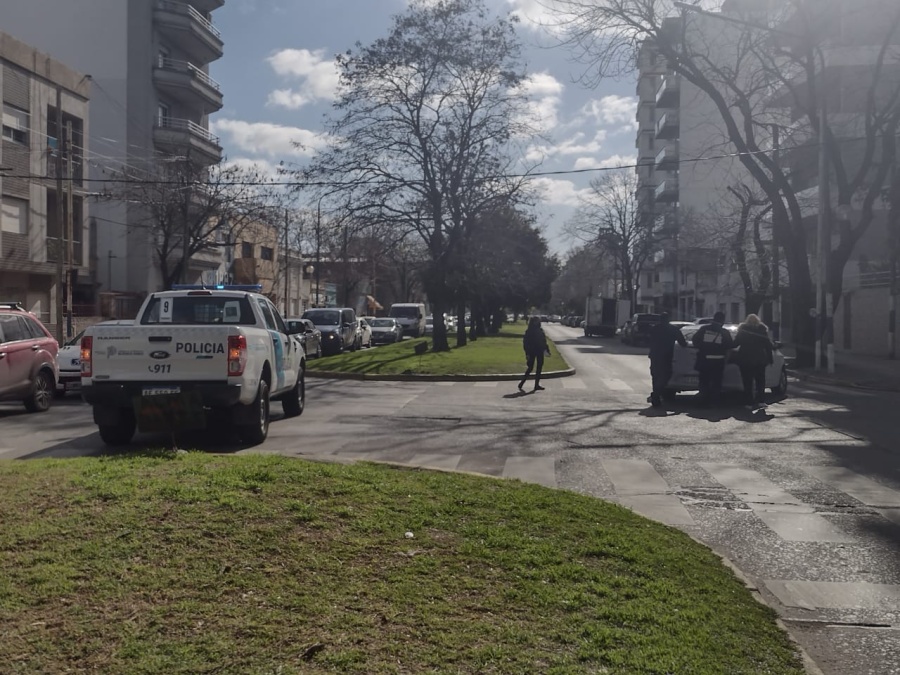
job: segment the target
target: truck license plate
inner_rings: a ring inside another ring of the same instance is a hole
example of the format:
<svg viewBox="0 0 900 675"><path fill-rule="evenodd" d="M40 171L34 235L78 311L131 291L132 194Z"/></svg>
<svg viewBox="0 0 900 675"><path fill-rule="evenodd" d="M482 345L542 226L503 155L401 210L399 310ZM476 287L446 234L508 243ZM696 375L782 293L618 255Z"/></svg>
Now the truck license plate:
<svg viewBox="0 0 900 675"><path fill-rule="evenodd" d="M156 386L154 387L144 387L142 390L142 396L154 396L174 394L179 394L181 391L180 386Z"/></svg>

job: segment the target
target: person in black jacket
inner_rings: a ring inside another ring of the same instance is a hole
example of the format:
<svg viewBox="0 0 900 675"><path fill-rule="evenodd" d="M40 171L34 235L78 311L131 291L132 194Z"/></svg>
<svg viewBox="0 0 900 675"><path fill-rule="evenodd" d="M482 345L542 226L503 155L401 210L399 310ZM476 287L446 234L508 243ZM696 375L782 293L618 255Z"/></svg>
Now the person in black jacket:
<svg viewBox="0 0 900 675"><path fill-rule="evenodd" d="M748 406L755 409L764 406L763 400L765 388L765 368L774 361L774 355L773 346L768 336L768 330L756 314L749 314L739 328L733 344L738 350L736 354L736 360L740 369L744 391Z"/></svg>
<svg viewBox="0 0 900 675"><path fill-rule="evenodd" d="M527 368L518 386L519 391L524 391L524 385L533 368L536 364L534 392L545 388L540 385L540 380L545 353L550 356L550 352L545 335L541 327L541 322L539 316L532 316L529 320L528 326L523 338L523 347L525 352Z"/></svg>
<svg viewBox="0 0 900 675"><path fill-rule="evenodd" d="M670 317L668 313L662 313L660 323L652 327L649 336L649 349L650 369L652 384L652 392L649 400L654 407L660 407L662 403L662 396L672 374L674 354L674 345L676 341L683 347L687 347L687 343L680 329L669 323Z"/></svg>
<svg viewBox="0 0 900 675"><path fill-rule="evenodd" d="M723 327L725 316L722 311L714 313L713 322L702 326L695 333L692 339L692 345L698 349L696 365L699 377L699 396L701 404L706 405L719 402L727 354L734 344L730 332Z"/></svg>

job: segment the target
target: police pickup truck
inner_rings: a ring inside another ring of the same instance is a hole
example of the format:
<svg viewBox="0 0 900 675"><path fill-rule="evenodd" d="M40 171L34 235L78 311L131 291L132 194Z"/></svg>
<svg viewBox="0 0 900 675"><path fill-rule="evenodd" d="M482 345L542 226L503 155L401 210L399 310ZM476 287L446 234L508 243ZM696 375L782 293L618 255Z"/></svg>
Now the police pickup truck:
<svg viewBox="0 0 900 675"><path fill-rule="evenodd" d="M302 347L289 333L284 321L269 299L257 292L259 287L178 287L174 290L149 294L132 325L98 325L88 329L81 340L81 383L83 399L93 407L93 417L103 441L109 445L129 444L137 428L142 431L176 430L205 427L208 418L222 417L232 421L245 444L263 443L268 434L271 400L280 400L286 417L301 415L305 401L305 355Z"/></svg>

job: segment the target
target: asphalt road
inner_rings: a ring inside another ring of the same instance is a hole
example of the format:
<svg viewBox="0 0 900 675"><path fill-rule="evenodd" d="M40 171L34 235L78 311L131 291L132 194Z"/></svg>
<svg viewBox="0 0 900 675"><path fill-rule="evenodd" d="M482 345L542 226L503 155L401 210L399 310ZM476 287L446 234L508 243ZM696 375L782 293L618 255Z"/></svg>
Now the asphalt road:
<svg viewBox="0 0 900 675"><path fill-rule="evenodd" d="M699 409L685 396L662 411L648 407L649 364L643 351L606 338L584 338L577 329L550 325L546 330L578 374L572 377L545 380L546 391L520 394L514 381L418 383L309 380L307 409L299 419L275 419L265 445L244 449L227 430L177 439L181 446L228 453L262 452L345 461L375 460L516 478L616 501L645 515L684 530L728 559L771 606L812 659L811 673L884 675L900 671L900 395L791 382L787 398L773 402L765 413L750 413L736 401L721 408ZM28 415L16 404L0 404L0 458L67 457L104 453L87 407L71 396L45 414ZM134 447L172 445L170 437L138 435Z"/></svg>

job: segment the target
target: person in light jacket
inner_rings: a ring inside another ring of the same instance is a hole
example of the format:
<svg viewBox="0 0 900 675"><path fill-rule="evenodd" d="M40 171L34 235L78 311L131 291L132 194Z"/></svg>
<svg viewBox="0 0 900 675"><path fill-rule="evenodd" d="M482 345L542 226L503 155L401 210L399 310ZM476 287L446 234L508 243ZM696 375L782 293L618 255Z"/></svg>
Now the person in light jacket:
<svg viewBox="0 0 900 675"><path fill-rule="evenodd" d="M518 385L519 391L524 391L524 385L536 364L534 392L545 389L539 384L545 355L550 355L549 347L538 316L531 316L523 339L523 347L525 352L527 369Z"/></svg>
<svg viewBox="0 0 900 675"><path fill-rule="evenodd" d="M774 352L772 343L768 336L768 330L756 314L749 314L739 327L734 342L736 350L735 359L740 369L747 405L754 408L764 406L763 400L765 388L765 375L766 367L774 362Z"/></svg>

